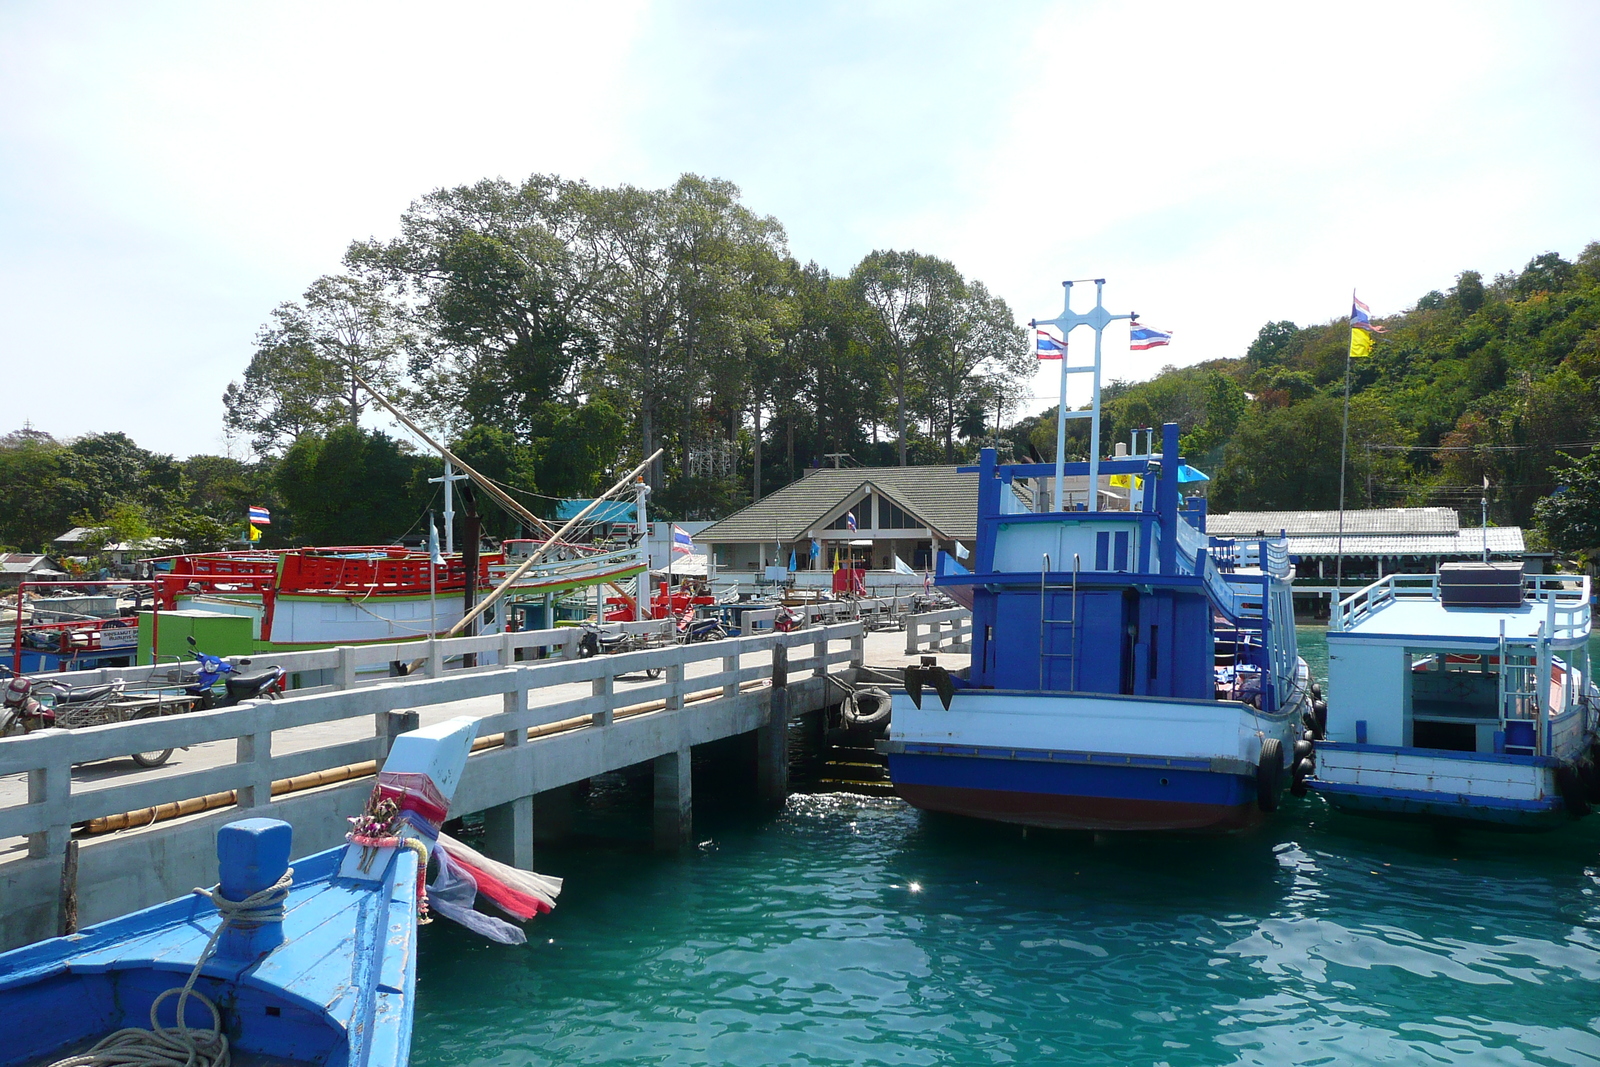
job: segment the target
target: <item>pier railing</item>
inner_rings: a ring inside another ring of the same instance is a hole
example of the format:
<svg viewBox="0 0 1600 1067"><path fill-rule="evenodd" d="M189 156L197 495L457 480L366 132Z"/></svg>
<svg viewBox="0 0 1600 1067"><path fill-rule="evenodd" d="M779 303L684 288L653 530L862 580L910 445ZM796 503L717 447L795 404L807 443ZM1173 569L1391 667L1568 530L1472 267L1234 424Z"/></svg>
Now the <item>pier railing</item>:
<svg viewBox="0 0 1600 1067"><path fill-rule="evenodd" d="M825 627L579 659L557 659L393 679L384 684L294 694L276 701L255 701L227 708L71 730L52 729L0 741L0 776L27 775L26 802L0 802L0 839L27 837L29 857L60 856L74 827L96 819L202 798L270 816L274 795L293 778L383 759L392 740L393 712L498 695L504 710L481 719L478 747L521 744L545 735L580 729L608 730L616 719L656 711L680 711L697 703L730 698L772 676L771 649L812 647L811 656L788 659L789 675L823 675L835 666L861 666L864 651L863 626L854 622ZM234 760L221 765L108 784L73 781L73 766L148 751L234 741ZM330 742L289 732L349 720L365 720L355 736ZM570 683L589 683L590 693L544 703L529 698L534 691ZM521 637L568 645L565 630L469 639L483 643ZM662 681L617 689L617 677L662 670ZM685 669L706 661L718 665L715 671L691 676ZM420 644L403 644L404 655L416 656ZM741 657L769 652L748 666Z"/></svg>
<svg viewBox="0 0 1600 1067"><path fill-rule="evenodd" d="M286 669L289 689L304 693L340 690L394 679L393 665L424 661L415 674L433 678L465 666L467 655L477 658L474 666L513 665L520 661L576 658L583 631L576 626L456 638L426 638L419 640L343 646L296 651L267 651L230 659L248 659L255 670L272 664ZM170 656L157 664L40 675L71 686L94 685L120 679L132 687L177 685L168 681L169 672L192 668L195 661ZM608 629L664 636L669 633L670 620L647 620L633 623L607 624Z"/></svg>
<svg viewBox="0 0 1600 1067"><path fill-rule="evenodd" d="M923 651L965 651L970 649L972 626L971 612L967 608L956 607L943 610L908 616L906 622L906 655L914 655Z"/></svg>

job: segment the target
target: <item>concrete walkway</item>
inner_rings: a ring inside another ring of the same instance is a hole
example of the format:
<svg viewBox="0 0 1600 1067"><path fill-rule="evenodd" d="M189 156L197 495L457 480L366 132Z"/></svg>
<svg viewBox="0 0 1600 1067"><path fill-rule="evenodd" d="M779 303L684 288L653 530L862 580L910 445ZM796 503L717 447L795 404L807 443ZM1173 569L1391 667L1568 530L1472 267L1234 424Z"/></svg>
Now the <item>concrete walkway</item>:
<svg viewBox="0 0 1600 1067"><path fill-rule="evenodd" d="M161 768L140 768L129 759L106 760L73 768L73 792L92 792L96 783L119 784L156 780L164 777L235 763L236 744L232 739L193 746L175 753ZM371 721L345 719L276 732L272 736L273 755L282 755L372 736ZM923 654L906 656L903 631L883 631L866 635L864 647L866 665L893 668L918 663ZM423 707L419 711L422 726L460 715L479 717L498 714L504 710L501 697L493 696ZM590 682L550 685L530 692L529 706L550 705L591 695ZM27 803L27 775L0 776L0 806ZM27 842L22 837L0 841L0 865L27 857ZM687 679L714 674L722 669L719 659L691 663L684 672ZM625 702L627 685L655 685L642 674L617 678L617 692ZM967 654L939 653L940 662L953 669L967 665ZM753 666L767 658L763 652L743 655L740 666ZM140 832L126 829L123 834Z"/></svg>

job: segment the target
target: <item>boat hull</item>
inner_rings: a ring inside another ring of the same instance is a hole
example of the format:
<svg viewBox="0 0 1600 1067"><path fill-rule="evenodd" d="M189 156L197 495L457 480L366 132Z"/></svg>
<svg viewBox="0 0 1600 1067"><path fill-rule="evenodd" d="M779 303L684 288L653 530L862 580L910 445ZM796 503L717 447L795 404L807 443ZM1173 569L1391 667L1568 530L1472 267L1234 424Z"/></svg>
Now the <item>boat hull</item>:
<svg viewBox="0 0 1600 1067"><path fill-rule="evenodd" d="M890 776L898 795L918 808L1025 826L1096 831L1168 831L1235 832L1257 825L1264 813L1258 798L1257 772L1264 739L1277 738L1284 756L1280 780L1285 786L1297 715L1290 709L1271 716L1239 703L968 690L956 693L948 710L926 692L920 709L904 693L896 694L887 752Z"/></svg>
<svg viewBox="0 0 1600 1067"><path fill-rule="evenodd" d="M1557 828L1588 812L1581 793L1584 776L1574 771L1566 787L1575 795L1565 796L1558 776L1563 763L1553 758L1325 742L1318 746L1318 773L1307 784L1340 812L1377 817L1476 824L1491 828L1541 830Z"/></svg>
<svg viewBox="0 0 1600 1067"><path fill-rule="evenodd" d="M1100 831L1198 831L1225 832L1247 829L1260 821L1254 777L1169 768L1106 767L955 756L904 754L889 756L890 772L897 794L920 809L1032 827Z"/></svg>

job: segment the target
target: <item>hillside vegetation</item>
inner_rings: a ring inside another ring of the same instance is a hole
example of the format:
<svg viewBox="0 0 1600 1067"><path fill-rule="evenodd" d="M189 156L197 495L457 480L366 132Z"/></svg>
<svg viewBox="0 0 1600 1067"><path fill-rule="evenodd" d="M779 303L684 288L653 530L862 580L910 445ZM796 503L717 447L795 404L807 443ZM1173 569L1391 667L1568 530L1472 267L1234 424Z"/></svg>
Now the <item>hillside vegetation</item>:
<svg viewBox="0 0 1600 1067"><path fill-rule="evenodd" d="M1476 519L1486 477L1492 523L1556 526L1547 497L1579 492L1575 461L1588 457L1600 432L1600 245L1590 243L1573 263L1549 252L1534 257L1523 270L1485 281L1477 271L1463 271L1449 292L1426 292L1411 309L1375 320L1387 330L1377 337L1372 356L1350 361L1351 385L1347 502L1352 507L1449 506ZM1130 428L1177 421L1187 457L1213 476L1213 509L1312 509L1337 507L1342 412L1349 333L1347 319L1321 324L1267 323L1242 357L1165 370L1147 383L1114 383L1105 390L1103 437L1125 442ZM1014 452L1053 456L1054 411L1016 425L1007 436ZM1085 431L1077 426L1072 445L1080 455L1086 450ZM1574 552L1591 546L1564 542Z"/></svg>

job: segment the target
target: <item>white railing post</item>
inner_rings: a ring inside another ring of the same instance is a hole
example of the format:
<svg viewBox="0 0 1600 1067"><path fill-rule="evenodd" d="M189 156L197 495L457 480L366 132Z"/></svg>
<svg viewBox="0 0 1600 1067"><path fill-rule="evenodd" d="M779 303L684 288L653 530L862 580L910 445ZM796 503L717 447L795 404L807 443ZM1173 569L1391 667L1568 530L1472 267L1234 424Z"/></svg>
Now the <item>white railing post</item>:
<svg viewBox="0 0 1600 1067"><path fill-rule="evenodd" d="M336 687L341 690L353 688L356 683L356 650L350 646L339 646L337 650L338 658Z"/></svg>
<svg viewBox="0 0 1600 1067"><path fill-rule="evenodd" d="M915 655L919 650L918 634L921 624L917 615L909 613L906 617L906 638L905 655Z"/></svg>
<svg viewBox="0 0 1600 1067"><path fill-rule="evenodd" d="M506 631L501 634L499 657L501 666L513 666L516 660L515 653L515 636L511 631Z"/></svg>
<svg viewBox="0 0 1600 1067"><path fill-rule="evenodd" d="M722 670L724 674L733 675L724 683L721 696L725 699L729 699L737 696L739 692L739 685L737 674L740 664L740 657L735 655L721 657Z"/></svg>
<svg viewBox="0 0 1600 1067"><path fill-rule="evenodd" d="M608 671L603 676L592 681L592 695L604 697L604 706L591 716L591 723L598 728L612 725L615 700L614 675Z"/></svg>
<svg viewBox="0 0 1600 1067"><path fill-rule="evenodd" d="M565 660L576 660L579 654L578 641L582 632L576 628L572 628L571 633L564 636L561 646L561 658Z"/></svg>
<svg viewBox="0 0 1600 1067"><path fill-rule="evenodd" d="M41 733L59 735L51 746L45 766L27 771L29 805L40 805L47 824L44 832L28 835L28 854L31 859L61 856L70 837L71 764L67 749L67 735L65 730L52 729Z"/></svg>
<svg viewBox="0 0 1600 1067"><path fill-rule="evenodd" d="M666 677L670 688L665 701L666 710L678 710L684 707L685 674L685 663L680 660L667 667Z"/></svg>
<svg viewBox="0 0 1600 1067"><path fill-rule="evenodd" d="M864 632L858 632L850 638L851 654L850 664L852 668L859 669L864 666L864 648L865 636Z"/></svg>
<svg viewBox="0 0 1600 1067"><path fill-rule="evenodd" d="M527 711L529 706L529 690L524 671L519 669L514 688L503 694L503 712L515 722L519 720L520 714ZM506 747L513 747L523 744L527 738L526 726L514 725L503 731L502 744ZM509 648L509 642L502 642L502 650Z"/></svg>
<svg viewBox="0 0 1600 1067"><path fill-rule="evenodd" d="M272 779L271 756L272 729L258 704L251 715L252 725L248 731L240 734L236 740L236 764L247 768L247 780L237 788L235 803L246 810L270 804Z"/></svg>
<svg viewBox="0 0 1600 1067"><path fill-rule="evenodd" d="M829 640L824 627L813 642L814 654L816 662L813 672L814 677L821 678L827 676L827 655L829 644Z"/></svg>
<svg viewBox="0 0 1600 1067"><path fill-rule="evenodd" d="M443 657L443 650L437 638L431 636L427 639L428 645L426 671L429 678L439 678L444 674Z"/></svg>

